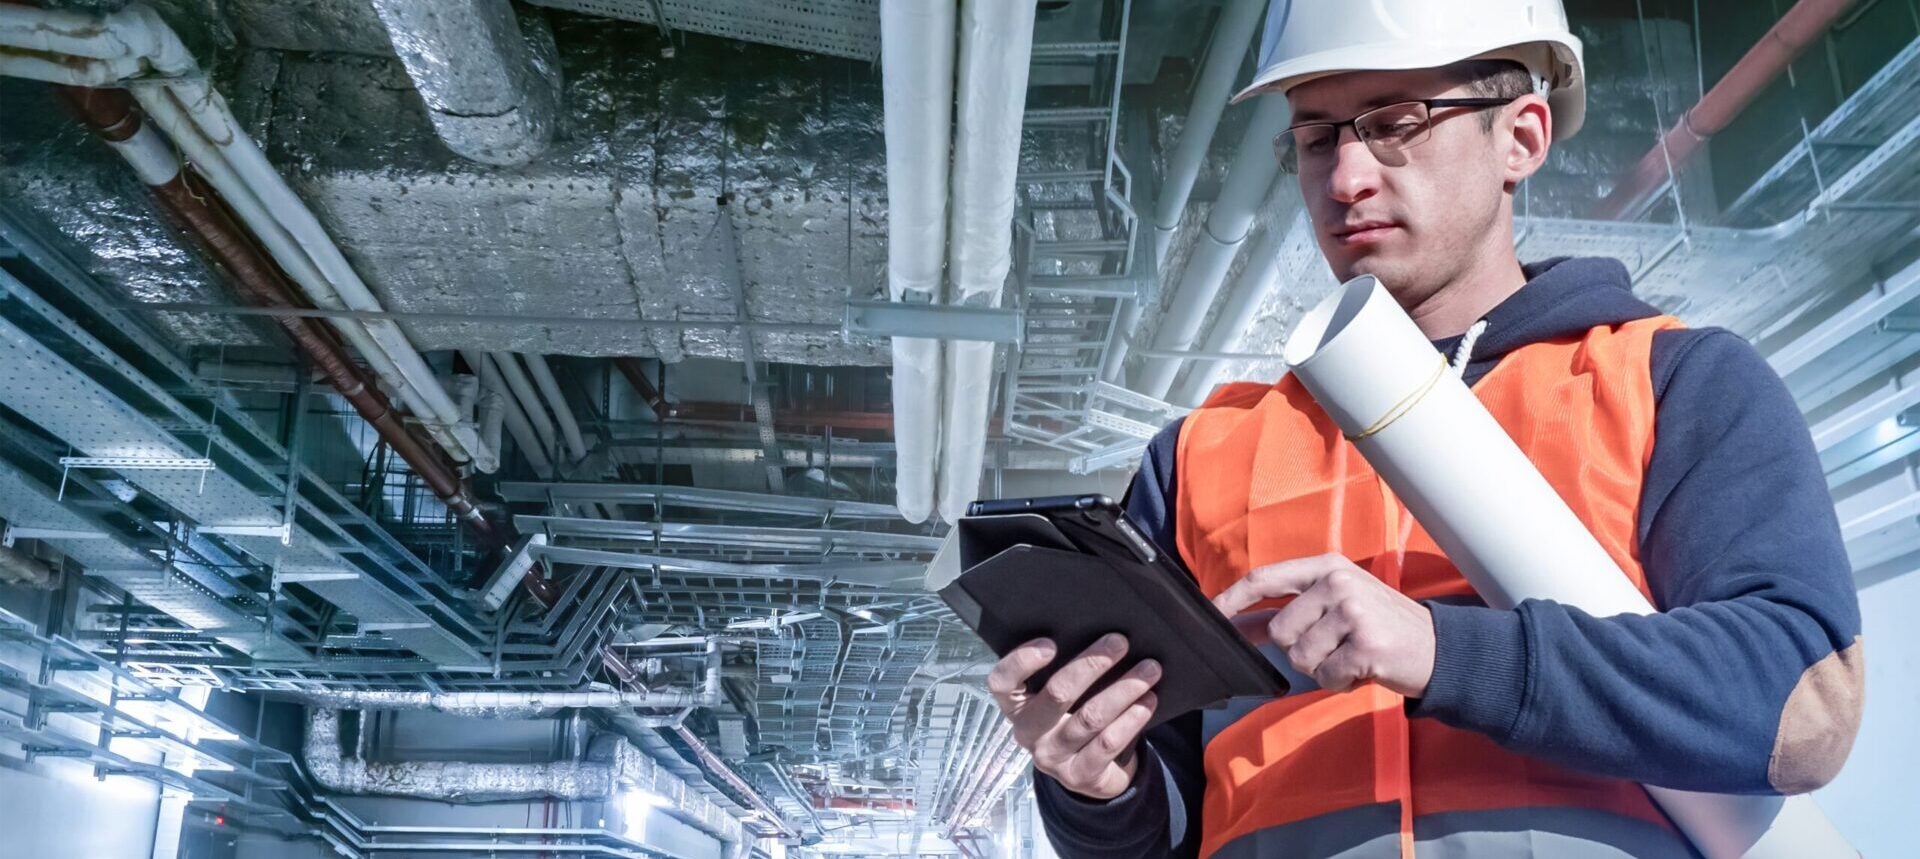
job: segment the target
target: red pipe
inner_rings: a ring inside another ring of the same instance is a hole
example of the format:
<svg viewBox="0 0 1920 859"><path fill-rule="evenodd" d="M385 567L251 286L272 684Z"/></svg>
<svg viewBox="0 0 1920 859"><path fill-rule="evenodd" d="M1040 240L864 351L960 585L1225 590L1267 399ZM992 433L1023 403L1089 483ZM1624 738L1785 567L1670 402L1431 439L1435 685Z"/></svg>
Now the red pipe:
<svg viewBox="0 0 1920 859"><path fill-rule="evenodd" d="M1694 156L1712 136L1725 129L1757 96L1857 1L1855 0L1799 0L1694 106L1687 111L1654 148L1647 152L1595 209L1596 218L1617 219L1639 208L1668 181L1670 162L1674 171Z"/></svg>
<svg viewBox="0 0 1920 859"><path fill-rule="evenodd" d="M275 319L294 343L354 408L476 535L487 551L501 547L509 539L480 512L463 480L439 447L421 438L392 408L390 402L360 367L351 361L333 331L314 319L279 315ZM230 284L243 300L261 307L302 307L283 273L239 224L224 202L192 172L176 168L170 177L142 176L158 183L149 185L164 215L225 273ZM59 86L57 91L85 125L108 143L125 143L140 133L144 118L126 90Z"/></svg>

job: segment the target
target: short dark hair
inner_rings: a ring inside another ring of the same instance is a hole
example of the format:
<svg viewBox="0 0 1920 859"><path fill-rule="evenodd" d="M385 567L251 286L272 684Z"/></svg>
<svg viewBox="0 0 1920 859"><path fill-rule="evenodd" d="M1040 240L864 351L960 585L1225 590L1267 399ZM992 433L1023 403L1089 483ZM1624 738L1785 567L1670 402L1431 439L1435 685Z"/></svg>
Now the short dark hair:
<svg viewBox="0 0 1920 859"><path fill-rule="evenodd" d="M1464 85L1475 97L1514 99L1534 92L1534 79L1527 67L1517 61L1493 59L1478 59L1458 62L1445 67L1446 72L1460 85ZM1479 116L1484 130L1491 131L1494 121L1494 111L1480 111Z"/></svg>

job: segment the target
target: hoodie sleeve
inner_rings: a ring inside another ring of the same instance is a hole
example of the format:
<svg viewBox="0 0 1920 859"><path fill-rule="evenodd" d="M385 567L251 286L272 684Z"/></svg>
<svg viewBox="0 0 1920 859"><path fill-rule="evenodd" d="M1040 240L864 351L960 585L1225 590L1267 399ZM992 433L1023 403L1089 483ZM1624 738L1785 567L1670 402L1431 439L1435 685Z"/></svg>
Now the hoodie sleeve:
<svg viewBox="0 0 1920 859"><path fill-rule="evenodd" d="M1745 341L1725 330L1703 329L1656 334L1653 363L1657 408L1654 452L1645 478L1640 517L1641 558L1660 614L1599 618L1551 601L1527 601L1512 612L1474 606L1431 604L1437 643L1433 679L1414 712L1487 734L1506 747L1574 768L1668 787L1726 793L1801 793L1828 783L1844 762L1859 724L1864 680L1857 595L1829 493L1805 420L1780 379Z"/></svg>
<svg viewBox="0 0 1920 859"><path fill-rule="evenodd" d="M1108 801L1093 800L1070 792L1049 776L1035 772L1034 785L1038 807L1055 852L1063 859L1190 859L1198 855L1200 802L1203 790L1200 713L1179 716L1145 733L1134 781L1124 792ZM1130 518L1164 551L1179 558L1173 530L1175 448L1181 421L1176 421L1155 435L1130 485L1124 503Z"/></svg>

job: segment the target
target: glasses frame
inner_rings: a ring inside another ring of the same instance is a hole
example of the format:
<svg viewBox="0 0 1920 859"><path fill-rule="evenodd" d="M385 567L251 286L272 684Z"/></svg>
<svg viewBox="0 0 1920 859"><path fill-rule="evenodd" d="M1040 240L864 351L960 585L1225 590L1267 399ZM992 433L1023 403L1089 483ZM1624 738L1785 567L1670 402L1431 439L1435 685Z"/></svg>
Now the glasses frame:
<svg viewBox="0 0 1920 859"><path fill-rule="evenodd" d="M1376 158L1413 148L1430 137L1434 120L1432 114L1435 109L1459 107L1479 110L1506 106L1525 96L1518 96L1513 98L1490 97L1411 99L1378 106L1343 121L1319 121L1293 124L1274 136L1272 143L1274 154L1282 172L1297 175L1299 171L1298 150L1296 132L1302 129L1326 128L1331 130L1337 141L1342 130L1352 128L1356 140L1366 144ZM1372 139L1365 137L1360 130L1360 122L1377 113L1416 104L1422 106L1428 115L1413 140L1401 146L1383 149Z"/></svg>

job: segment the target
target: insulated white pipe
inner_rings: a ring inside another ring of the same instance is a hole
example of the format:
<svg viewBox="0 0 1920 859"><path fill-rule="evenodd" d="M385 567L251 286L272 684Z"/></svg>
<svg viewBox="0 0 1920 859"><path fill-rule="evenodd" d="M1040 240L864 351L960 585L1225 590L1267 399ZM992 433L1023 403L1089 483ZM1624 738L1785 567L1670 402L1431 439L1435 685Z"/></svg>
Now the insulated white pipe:
<svg viewBox="0 0 1920 859"><path fill-rule="evenodd" d="M543 454L549 454L558 450L558 441L555 428L531 382L512 353L496 352L490 354L507 385L539 438Z"/></svg>
<svg viewBox="0 0 1920 859"><path fill-rule="evenodd" d="M500 370L490 355L474 350L461 350L462 356L469 365L479 371L483 388L483 397L492 397L499 405L504 426L536 474L543 479L552 479L555 474L554 466L520 405L511 394Z"/></svg>
<svg viewBox="0 0 1920 859"><path fill-rule="evenodd" d="M127 86L158 126L184 151L298 285L323 309L383 310L316 219L240 127L220 95L210 87L188 51L157 13L138 3L103 16L0 4L0 44L49 55L54 59L8 57L0 71L73 85L105 86L136 74L157 73L160 77L125 81ZM454 457L471 460L485 471L495 454L482 448L475 427L460 421L458 407L397 325L389 321L349 322L335 325Z"/></svg>
<svg viewBox="0 0 1920 859"><path fill-rule="evenodd" d="M490 365L482 362L481 366L474 368L478 374L480 387L477 410L482 441L490 451L500 451L502 442L502 434L508 411L505 393L499 390L498 381L488 381L497 374Z"/></svg>
<svg viewBox="0 0 1920 859"><path fill-rule="evenodd" d="M551 409L569 453L575 461L586 458L587 447L579 425L545 357L538 354L528 353L523 355L533 384L542 395Z"/></svg>
<svg viewBox="0 0 1920 859"><path fill-rule="evenodd" d="M1259 208L1279 172L1270 141L1288 125L1291 114L1285 98L1278 95L1258 96L1253 116L1238 145L1228 172L1173 293L1172 301L1158 325L1153 343L1156 350L1178 352L1190 349L1239 251L1250 232ZM1131 382L1132 389L1152 397L1165 398L1182 363L1181 359L1144 359L1139 377Z"/></svg>
<svg viewBox="0 0 1920 859"><path fill-rule="evenodd" d="M880 5L883 86L889 210L888 247L888 289L890 301L944 301L942 274L945 260L955 54L956 11L953 0L882 0ZM912 522L923 522L934 512L939 448L943 350L939 340L896 337L892 342L892 385L897 463L896 500L903 517Z"/></svg>
<svg viewBox="0 0 1920 859"><path fill-rule="evenodd" d="M950 304L997 307L1011 264L1011 228L1036 6L1036 0L965 0L960 29L957 137L952 182ZM952 340L945 345L944 423L939 478L939 512L949 521L957 521L978 494L983 464L992 381L994 343Z"/></svg>
<svg viewBox="0 0 1920 859"><path fill-rule="evenodd" d="M1255 321L1261 305L1278 283L1280 275L1280 252L1291 236L1291 228L1307 221L1304 213L1279 221L1250 248L1246 266L1230 288L1224 303L1202 346L1202 352L1227 353L1238 350L1247 331ZM1169 401L1177 405L1197 407L1224 378L1227 360L1193 361L1185 377L1169 397ZM1282 189L1298 187L1290 183L1283 183ZM1289 198L1297 202L1299 196L1295 192Z"/></svg>
<svg viewBox="0 0 1920 859"><path fill-rule="evenodd" d="M1169 158L1156 203L1154 222L1156 259L1164 261L1198 175L1232 91L1241 66L1258 27L1265 0L1226 0L1197 80L1190 94L1190 106L1182 127L1181 136Z"/></svg>
<svg viewBox="0 0 1920 859"><path fill-rule="evenodd" d="M1284 354L1301 382L1348 436L1363 436L1355 445L1490 606L1509 609L1526 599L1550 599L1602 617L1656 612L1462 380L1442 371L1446 362L1373 276L1351 280L1304 317L1286 343ZM1777 797L1706 794L1648 786L1648 792L1707 859L1790 859L1857 855L1808 796Z"/></svg>

